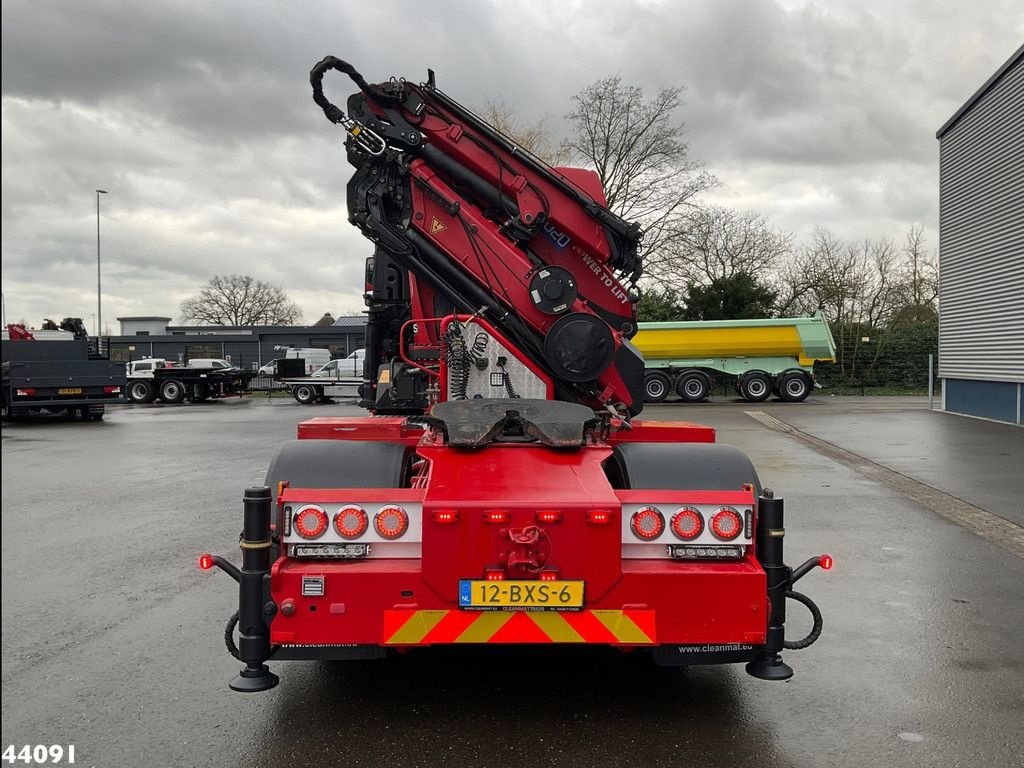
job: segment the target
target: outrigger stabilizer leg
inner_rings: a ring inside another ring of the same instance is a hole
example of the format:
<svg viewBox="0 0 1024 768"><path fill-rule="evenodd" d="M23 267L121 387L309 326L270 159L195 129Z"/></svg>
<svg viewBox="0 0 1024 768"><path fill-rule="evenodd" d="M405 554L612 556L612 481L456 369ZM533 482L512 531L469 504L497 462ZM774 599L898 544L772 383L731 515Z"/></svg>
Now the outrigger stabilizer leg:
<svg viewBox="0 0 1024 768"><path fill-rule="evenodd" d="M766 488L758 500L757 556L767 576L767 591L770 604L766 640L757 657L745 666L747 673L759 679L774 681L787 680L794 675L793 669L783 661L780 652L784 649L805 649L817 639L821 631L821 614L811 599L792 591L793 584L816 566L829 570L833 559L827 554L809 559L795 569L791 569L784 563L784 504L782 498L775 498L771 490ZM812 632L801 641L785 641L786 597L793 597L806 605L811 611L814 621Z"/></svg>
<svg viewBox="0 0 1024 768"><path fill-rule="evenodd" d="M276 612L276 606L269 598L269 580L272 539L270 526L272 497L270 487L263 486L245 489L243 498L244 510L243 529L240 541L242 553L242 569L238 568L221 556L204 554L199 558L199 567L204 570L217 566L239 583L239 606L237 617L239 635L237 654L229 641L229 648L245 665L229 683L231 690L243 692L256 692L271 689L278 684L279 678L269 670L265 663L272 655L269 624ZM228 624L227 634L229 640L234 618Z"/></svg>

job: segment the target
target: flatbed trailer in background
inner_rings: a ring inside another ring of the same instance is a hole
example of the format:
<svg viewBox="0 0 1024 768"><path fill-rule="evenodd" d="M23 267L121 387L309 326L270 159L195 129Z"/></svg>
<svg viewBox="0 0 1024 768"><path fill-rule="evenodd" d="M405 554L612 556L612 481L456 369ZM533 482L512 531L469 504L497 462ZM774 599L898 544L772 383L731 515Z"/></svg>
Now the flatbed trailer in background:
<svg viewBox="0 0 1024 768"><path fill-rule="evenodd" d="M762 401L774 394L786 401L803 402L815 386L813 368L816 361L835 362L835 344L827 322L820 311L811 317L713 321L662 322L641 323L632 343L645 355L644 401L654 403L664 401L673 391L686 403L706 400L711 391L713 377L717 374L735 376L737 393L752 403Z"/></svg>
<svg viewBox="0 0 1024 768"><path fill-rule="evenodd" d="M79 415L86 420L98 420L103 418L107 406L124 402L126 378L123 364L100 357L92 350L89 339L84 336L76 338L72 332L51 331L41 332L39 338L19 327L10 327L2 344L2 379L0 383L3 418L10 421L30 415L53 414Z"/></svg>

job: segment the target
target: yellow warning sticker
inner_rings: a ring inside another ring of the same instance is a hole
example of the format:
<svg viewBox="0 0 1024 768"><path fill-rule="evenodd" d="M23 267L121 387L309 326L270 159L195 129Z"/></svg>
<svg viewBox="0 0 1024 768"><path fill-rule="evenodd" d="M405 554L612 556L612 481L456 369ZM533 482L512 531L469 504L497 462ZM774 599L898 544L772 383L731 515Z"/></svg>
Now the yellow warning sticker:
<svg viewBox="0 0 1024 768"><path fill-rule="evenodd" d="M446 230L447 226L442 223L437 217L432 217L431 229L430 230L431 234L436 234Z"/></svg>

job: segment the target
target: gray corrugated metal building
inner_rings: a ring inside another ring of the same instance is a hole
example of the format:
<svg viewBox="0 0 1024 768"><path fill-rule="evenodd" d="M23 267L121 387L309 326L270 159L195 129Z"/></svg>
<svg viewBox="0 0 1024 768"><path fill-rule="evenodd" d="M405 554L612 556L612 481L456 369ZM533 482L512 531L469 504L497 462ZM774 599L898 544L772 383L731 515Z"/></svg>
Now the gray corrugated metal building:
<svg viewBox="0 0 1024 768"><path fill-rule="evenodd" d="M194 358L211 358L228 359L242 368L249 369L284 356L283 347L328 349L334 357L344 357L363 346L365 335L365 316L338 317L333 326L261 326L239 327L199 326L168 326L165 322L162 330L151 325L152 318L121 318L123 335L108 337L111 359L125 360L155 357L184 362Z"/></svg>
<svg viewBox="0 0 1024 768"><path fill-rule="evenodd" d="M943 407L950 411L1021 424L1024 411L1024 45L937 131L940 150L940 245L939 376L943 381Z"/></svg>

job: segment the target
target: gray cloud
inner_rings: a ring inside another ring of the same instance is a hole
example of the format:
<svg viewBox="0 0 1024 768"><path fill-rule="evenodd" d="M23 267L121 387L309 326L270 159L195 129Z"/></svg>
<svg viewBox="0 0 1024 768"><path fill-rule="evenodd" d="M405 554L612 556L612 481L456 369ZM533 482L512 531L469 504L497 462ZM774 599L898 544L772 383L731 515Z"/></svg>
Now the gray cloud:
<svg viewBox="0 0 1024 768"><path fill-rule="evenodd" d="M260 2L4 2L2 60L3 122L3 291L9 321L95 313L95 187L110 190L103 202L104 318L111 327L116 314L177 314L178 303L214 273L243 272L284 286L312 322L324 312L358 312L366 243L346 221L343 190L349 175L337 129L327 124L310 100L307 74L313 63L328 52L350 60L372 81L395 75L421 80L432 66L443 89L470 106L495 98L517 106L528 121L546 117L557 131L573 93L612 72L646 88L687 85L685 109L691 152L724 182L708 200L764 211L781 227L803 234L820 223L847 237L899 236L915 221L936 232L936 128L1024 41L1024 13L1010 0L971 3L869 0L858 3L722 0L715 2L446 2L310 3ZM336 76L326 86L338 104L350 90L348 81Z"/></svg>

